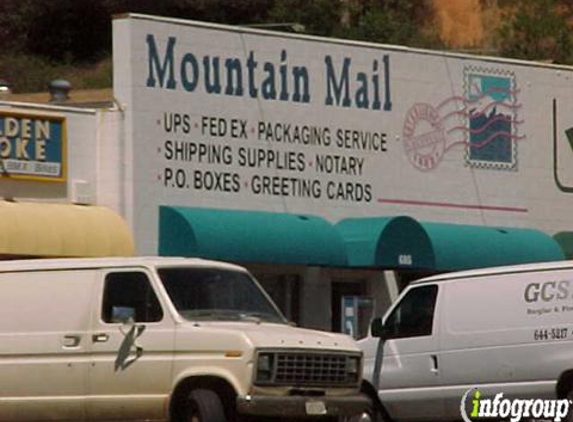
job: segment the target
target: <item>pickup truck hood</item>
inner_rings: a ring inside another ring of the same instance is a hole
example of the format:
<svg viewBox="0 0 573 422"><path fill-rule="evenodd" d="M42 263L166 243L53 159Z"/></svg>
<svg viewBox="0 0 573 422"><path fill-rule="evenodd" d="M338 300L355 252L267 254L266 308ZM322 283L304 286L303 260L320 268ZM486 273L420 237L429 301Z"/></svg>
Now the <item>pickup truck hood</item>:
<svg viewBox="0 0 573 422"><path fill-rule="evenodd" d="M346 351L361 352L354 340L349 336L343 334L326 332L295 327L283 324L270 323L240 322L202 322L197 324L202 328L222 336L226 333L237 335L239 332L255 348L293 348L316 349L329 349L339 351Z"/></svg>

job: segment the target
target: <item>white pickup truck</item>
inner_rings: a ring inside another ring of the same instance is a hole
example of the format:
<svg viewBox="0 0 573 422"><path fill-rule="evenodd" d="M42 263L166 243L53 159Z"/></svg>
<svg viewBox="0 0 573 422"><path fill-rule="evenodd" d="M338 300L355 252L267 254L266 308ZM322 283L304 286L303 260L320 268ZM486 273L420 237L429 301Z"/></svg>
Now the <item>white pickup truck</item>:
<svg viewBox="0 0 573 422"><path fill-rule="evenodd" d="M362 354L350 337L292 327L248 272L234 265L196 259L152 258L67 259L0 262L0 420L4 422L27 421L134 421L139 420L220 422L256 419L260 417L350 419L368 409L369 399L361 393Z"/></svg>

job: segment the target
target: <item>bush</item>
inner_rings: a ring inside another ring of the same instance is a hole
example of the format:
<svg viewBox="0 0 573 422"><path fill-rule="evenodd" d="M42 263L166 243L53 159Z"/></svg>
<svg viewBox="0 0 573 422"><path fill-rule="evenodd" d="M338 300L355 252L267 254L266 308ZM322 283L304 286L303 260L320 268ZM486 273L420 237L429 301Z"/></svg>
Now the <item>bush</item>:
<svg viewBox="0 0 573 422"><path fill-rule="evenodd" d="M112 86L112 62L110 57L106 58L96 65L84 66L57 63L38 56L22 54L8 53L0 56L0 76L9 82L14 93L31 92L45 92L49 81L56 79L65 79L72 83L73 89L102 88L108 88Z"/></svg>
<svg viewBox="0 0 573 422"><path fill-rule="evenodd" d="M555 0L537 0L533 2L522 0L508 8L504 14L505 20L499 31L499 51L502 56L532 60L547 60L558 63L571 63L573 58L573 47L568 22L571 17L567 15L567 9L560 7L561 3Z"/></svg>

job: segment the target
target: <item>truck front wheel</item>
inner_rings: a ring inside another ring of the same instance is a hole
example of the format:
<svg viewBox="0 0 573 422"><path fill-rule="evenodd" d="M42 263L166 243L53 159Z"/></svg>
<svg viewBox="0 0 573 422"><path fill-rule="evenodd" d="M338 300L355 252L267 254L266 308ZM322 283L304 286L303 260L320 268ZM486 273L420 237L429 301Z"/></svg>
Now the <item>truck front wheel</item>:
<svg viewBox="0 0 573 422"><path fill-rule="evenodd" d="M350 417L345 417L339 418L339 422L383 422L382 416L374 409L369 409L369 410L359 415L354 416Z"/></svg>
<svg viewBox="0 0 573 422"><path fill-rule="evenodd" d="M571 404L573 399L573 389L570 389L567 394L565 398L569 400L569 408L568 412L566 416L563 420L566 422L573 422L573 405Z"/></svg>
<svg viewBox="0 0 573 422"><path fill-rule="evenodd" d="M192 390L189 396L186 414L185 422L227 422L221 400L217 394L210 390L202 389Z"/></svg>

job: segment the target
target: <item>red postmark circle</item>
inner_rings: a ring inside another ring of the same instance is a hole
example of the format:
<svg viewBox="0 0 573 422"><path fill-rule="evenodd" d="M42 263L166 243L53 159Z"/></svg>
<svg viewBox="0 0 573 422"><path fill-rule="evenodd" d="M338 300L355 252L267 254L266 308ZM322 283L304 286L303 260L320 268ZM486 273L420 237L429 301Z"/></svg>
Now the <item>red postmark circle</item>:
<svg viewBox="0 0 573 422"><path fill-rule="evenodd" d="M403 143L404 149L409 160L415 167L421 170L430 170L436 167L440 162L445 151L445 145L446 143L444 131L438 111L432 106L426 103L416 103L408 110L404 124L403 131Z"/></svg>

